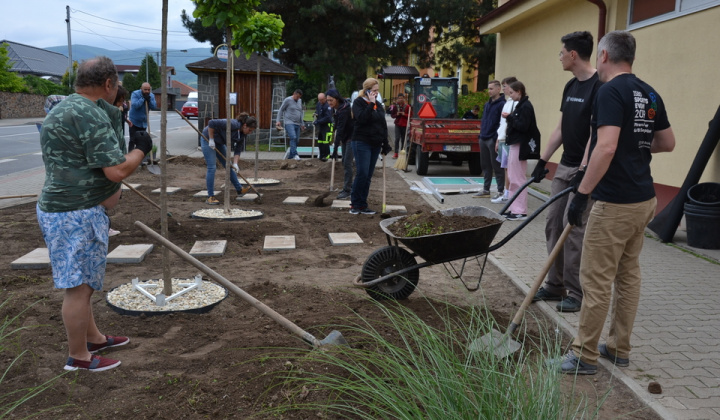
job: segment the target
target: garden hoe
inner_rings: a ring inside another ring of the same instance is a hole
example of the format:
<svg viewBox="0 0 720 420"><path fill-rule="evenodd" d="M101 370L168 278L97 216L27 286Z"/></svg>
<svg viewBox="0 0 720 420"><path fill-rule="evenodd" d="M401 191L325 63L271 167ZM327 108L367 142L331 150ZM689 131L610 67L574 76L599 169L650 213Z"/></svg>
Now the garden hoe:
<svg viewBox="0 0 720 420"><path fill-rule="evenodd" d="M257 196L254 200L256 203L261 204L262 202L262 197L259 191L257 191L253 185L236 170L236 174L246 182L246 183ZM196 126L186 118L181 112L176 109L175 111L192 127L193 127L198 134L207 142L209 143L209 141ZM230 164L230 162L219 150L215 149L216 154L217 154L225 160L226 164Z"/></svg>
<svg viewBox="0 0 720 420"><path fill-rule="evenodd" d="M154 155L157 149L154 145L152 149L148 155L148 159L149 163L147 166L147 168L150 173L158 175L161 174L161 168L154 163ZM151 139L152 138L150 129L150 125L149 121L150 119L148 103L145 102L146 111L147 125L147 132Z"/></svg>
<svg viewBox="0 0 720 420"><path fill-rule="evenodd" d="M265 315L269 317L274 321L298 336L304 341L316 348L332 345L348 345L348 343L339 331L334 330L329 333L326 338L319 340L315 337L255 298L183 250L141 222L137 220L134 224L152 238L180 257L200 270L227 289L235 294Z"/></svg>
<svg viewBox="0 0 720 420"><path fill-rule="evenodd" d="M565 228L549 256L541 271L538 275L507 330L507 332L503 334L494 329L480 338L473 341L470 345L469 350L475 352L492 352L497 358L504 358L515 352L521 348L521 343L512 339L512 336L519 326L523 318L525 311L533 299L545 277L560 251L562 250L564 243L572 228L572 225L568 224Z"/></svg>

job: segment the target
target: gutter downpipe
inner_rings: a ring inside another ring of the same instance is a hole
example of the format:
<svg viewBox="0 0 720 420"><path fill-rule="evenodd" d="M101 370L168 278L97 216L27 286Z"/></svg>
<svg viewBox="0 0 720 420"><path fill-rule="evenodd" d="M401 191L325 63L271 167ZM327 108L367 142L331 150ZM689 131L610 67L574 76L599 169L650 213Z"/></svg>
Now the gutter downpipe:
<svg viewBox="0 0 720 420"><path fill-rule="evenodd" d="M599 10L598 23L598 33L597 38L598 42L605 35L606 23L607 9L605 4L603 0L586 0L598 6Z"/></svg>

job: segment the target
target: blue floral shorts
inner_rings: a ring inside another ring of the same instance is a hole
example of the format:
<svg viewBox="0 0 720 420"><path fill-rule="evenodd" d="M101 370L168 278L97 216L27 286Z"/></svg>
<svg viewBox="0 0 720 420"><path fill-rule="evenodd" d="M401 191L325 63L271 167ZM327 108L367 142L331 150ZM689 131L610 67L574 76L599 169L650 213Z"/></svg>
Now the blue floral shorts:
<svg viewBox="0 0 720 420"><path fill-rule="evenodd" d="M101 290L103 286L108 248L109 219L103 206L99 205L88 209L65 212L51 213L42 211L38 206L36 210L39 225L49 252L55 287L61 289L73 288L85 283L95 290Z"/></svg>

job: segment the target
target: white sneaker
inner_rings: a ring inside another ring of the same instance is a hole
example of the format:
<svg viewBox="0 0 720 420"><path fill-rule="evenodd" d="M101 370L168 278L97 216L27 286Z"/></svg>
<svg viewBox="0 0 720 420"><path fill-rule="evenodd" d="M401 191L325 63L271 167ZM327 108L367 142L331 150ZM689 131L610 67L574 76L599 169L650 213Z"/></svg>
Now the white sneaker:
<svg viewBox="0 0 720 420"><path fill-rule="evenodd" d="M495 197L492 200L491 198L491 203L499 204L500 203L504 203L508 201L508 198L502 193L497 193Z"/></svg>
<svg viewBox="0 0 720 420"><path fill-rule="evenodd" d="M299 161L302 159L298 156L300 155L295 155L293 159Z"/></svg>
<svg viewBox="0 0 720 420"><path fill-rule="evenodd" d="M109 229L109 237L115 236L121 233L120 232L120 231L110 228Z"/></svg>

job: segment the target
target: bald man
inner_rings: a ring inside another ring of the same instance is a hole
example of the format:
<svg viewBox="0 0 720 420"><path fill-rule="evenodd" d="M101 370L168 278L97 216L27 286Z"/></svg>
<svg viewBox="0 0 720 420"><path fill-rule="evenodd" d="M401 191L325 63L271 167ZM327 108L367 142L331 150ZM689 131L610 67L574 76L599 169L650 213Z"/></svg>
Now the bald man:
<svg viewBox="0 0 720 420"><path fill-rule="evenodd" d="M130 104L129 119L131 124L129 133L131 141L134 137L134 134L139 131L147 131L148 123L147 116L147 110L156 110L157 106L154 95L151 93L152 89L150 84L146 82L142 84L141 89L132 92Z"/></svg>

